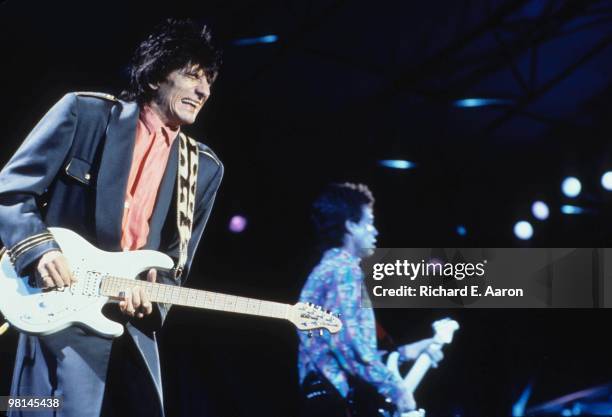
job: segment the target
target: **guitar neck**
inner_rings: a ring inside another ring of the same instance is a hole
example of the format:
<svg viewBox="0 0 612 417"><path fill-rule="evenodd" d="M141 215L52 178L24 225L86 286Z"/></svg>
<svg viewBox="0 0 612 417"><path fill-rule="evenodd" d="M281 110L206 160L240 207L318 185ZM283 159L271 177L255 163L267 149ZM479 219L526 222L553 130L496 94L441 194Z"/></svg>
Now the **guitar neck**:
<svg viewBox="0 0 612 417"><path fill-rule="evenodd" d="M102 295L114 298L120 298L120 293L136 286L143 288L151 301L176 305L237 313L283 319L288 319L290 305L286 304L224 294L201 290L144 281L135 281L131 279L116 277L107 277L102 280L101 290Z"/></svg>
<svg viewBox="0 0 612 417"><path fill-rule="evenodd" d="M432 361L428 354L422 352L417 359L404 379L403 385L409 392L413 393L419 385L421 381L425 375L432 365Z"/></svg>

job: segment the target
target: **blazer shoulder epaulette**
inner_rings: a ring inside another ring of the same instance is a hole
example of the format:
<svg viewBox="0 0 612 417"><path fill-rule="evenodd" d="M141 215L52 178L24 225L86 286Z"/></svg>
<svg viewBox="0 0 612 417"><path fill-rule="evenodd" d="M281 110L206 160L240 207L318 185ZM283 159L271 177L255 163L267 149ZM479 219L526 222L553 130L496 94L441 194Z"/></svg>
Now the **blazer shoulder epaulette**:
<svg viewBox="0 0 612 417"><path fill-rule="evenodd" d="M75 94L78 96L82 96L93 97L103 99L110 101L117 102L118 100L115 96L110 94L98 92L76 92Z"/></svg>
<svg viewBox="0 0 612 417"><path fill-rule="evenodd" d="M199 142L198 143L198 151L199 155L203 155L211 159L219 166L223 165L222 164L220 160L212 150L212 149L205 145Z"/></svg>

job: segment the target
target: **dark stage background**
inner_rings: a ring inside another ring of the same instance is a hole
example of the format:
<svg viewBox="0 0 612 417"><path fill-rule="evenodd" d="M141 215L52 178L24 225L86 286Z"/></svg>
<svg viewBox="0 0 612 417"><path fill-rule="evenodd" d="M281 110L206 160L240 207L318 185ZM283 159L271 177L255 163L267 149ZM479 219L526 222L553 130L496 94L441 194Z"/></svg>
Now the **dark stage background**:
<svg viewBox="0 0 612 417"><path fill-rule="evenodd" d="M184 130L210 145L225 163L226 174L188 284L193 287L294 304L307 274L318 259L309 222L309 205L323 185L334 180L367 182L375 193L379 244L383 247L611 247L611 195L598 184L601 173L612 168L610 137L612 114L612 1L540 1L462 0L437 2L339 1L217 1L165 11L208 21L224 51L224 65L206 110L195 125ZM387 310L376 312L381 323L398 343L430 336L430 322L448 315L462 324L440 368L428 374L416 398L431 416L506 416L529 382L534 382L531 406L583 388L611 382L610 312L605 310L515 310ZM119 92L124 84L126 62L138 41L160 20L122 2L0 1L0 51L2 88L0 136L3 165L44 112L67 91ZM297 338L291 324L269 320L177 308L172 311L161 338L168 416L294 416L299 409L296 361ZM17 334L10 332L0 339L0 395L8 393ZM575 200L563 197L559 185L566 174L581 178L583 191ZM536 198L549 203L551 218L542 222L533 220L529 207ZM512 226L520 219L531 220L535 230L531 241L518 240ZM413 170L395 170L377 165L380 159L406 159L417 164ZM238 213L248 218L247 229L238 235L227 230L230 218ZM484 107L460 107L466 97L498 100ZM235 41L277 35L277 42L240 45ZM586 210L582 215L563 215L559 208L568 202ZM461 224L468 234L456 233Z"/></svg>

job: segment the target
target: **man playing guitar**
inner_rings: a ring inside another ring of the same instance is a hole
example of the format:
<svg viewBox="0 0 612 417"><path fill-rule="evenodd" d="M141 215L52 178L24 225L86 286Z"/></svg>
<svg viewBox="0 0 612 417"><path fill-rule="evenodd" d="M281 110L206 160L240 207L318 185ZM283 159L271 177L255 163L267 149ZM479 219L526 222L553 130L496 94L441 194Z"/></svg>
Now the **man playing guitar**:
<svg viewBox="0 0 612 417"><path fill-rule="evenodd" d="M177 262L170 275L151 269L147 279L178 287L184 282L209 215L223 174L223 165L208 147L189 138L181 132L181 127L192 124L211 94L211 86L218 73L219 54L210 41L210 33L205 26L186 20L169 19L158 26L135 50L130 68L130 85L120 98L101 93L70 93L63 97L42 119L0 173L0 238L18 276L30 275L30 285L50 291L69 291L76 277L49 227L70 228L104 251L131 251L143 248L159 250ZM141 287L136 285L123 291L120 306L127 331L125 336L112 341L73 326L47 336L20 334L11 396L63 397L61 415L66 417L133 416L164 416L159 358L155 336L167 313L167 304L153 304ZM36 414L42 417L56 415L53 410ZM17 410L9 416L20 416L22 411Z"/></svg>
<svg viewBox="0 0 612 417"><path fill-rule="evenodd" d="M341 417L359 414L365 417L373 417L350 406L351 391L361 384L367 384L382 396L390 400L400 414L416 409L416 404L411 391L406 388L400 375L387 369L377 348L376 329L374 313L367 300L362 299L361 289L363 273L360 267L361 260L373 253L378 233L374 225L373 203L374 199L369 189L363 184L331 184L316 200L313 206L313 218L324 252L322 259L309 276L301 292L300 301L317 304L328 310L340 313L344 326L342 331L334 335L327 334L315 337L300 334L300 344L298 356L299 376L304 396L302 411L304 417L318 416ZM418 342L400 347L398 351L402 360L415 360L423 352L429 354L434 363L443 357L439 349L430 349L434 339L425 339Z"/></svg>

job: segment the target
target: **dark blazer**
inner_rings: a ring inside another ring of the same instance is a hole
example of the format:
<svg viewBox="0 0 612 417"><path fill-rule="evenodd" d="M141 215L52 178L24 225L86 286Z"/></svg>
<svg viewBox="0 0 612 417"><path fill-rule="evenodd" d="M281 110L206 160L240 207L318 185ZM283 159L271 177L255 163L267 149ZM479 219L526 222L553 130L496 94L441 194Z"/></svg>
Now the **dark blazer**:
<svg viewBox="0 0 612 417"><path fill-rule="evenodd" d="M25 276L41 255L59 246L47 232L49 226L65 227L75 231L103 250L120 251L121 227L126 186L132 159L139 108L136 103L121 101L109 95L97 93L72 93L66 95L44 116L0 173L0 238L10 254L17 272ZM153 398L148 415L163 415L163 399L155 330L160 328L167 314L167 306L157 305L153 314L143 320L133 319L125 324L131 341L111 342L73 327L47 337L20 336L12 390L14 395L64 395L63 416L99 416L104 391L111 348L114 356L118 345L133 350L142 361L139 365L126 360L127 354L121 351L123 368L136 367L146 375ZM145 248L159 250L177 259L179 242L176 220L175 190L178 154L178 138L173 145L151 219L148 239ZM188 250L188 257L182 279L176 281L168 275L158 274L158 281L179 286L189 272L195 251L210 213L223 173L223 165L207 145L199 144L199 163L193 233ZM127 384L137 384L136 380L123 382Z"/></svg>

